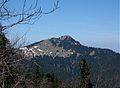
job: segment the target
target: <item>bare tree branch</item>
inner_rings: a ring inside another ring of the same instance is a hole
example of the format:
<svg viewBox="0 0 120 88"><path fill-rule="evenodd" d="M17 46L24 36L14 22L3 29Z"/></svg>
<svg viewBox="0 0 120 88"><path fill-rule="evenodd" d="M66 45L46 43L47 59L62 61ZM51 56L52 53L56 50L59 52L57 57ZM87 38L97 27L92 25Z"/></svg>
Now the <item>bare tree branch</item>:
<svg viewBox="0 0 120 88"><path fill-rule="evenodd" d="M27 4L26 6L27 0L24 0L24 2L22 8L22 12L18 12L14 11L16 10L12 11L5 7L5 5L10 1L6 0L4 2L4 0L3 1L0 5L0 21L3 21L16 19L17 20L9 24L3 25L2 31L3 31L14 26L18 24L34 24L36 21L40 19L42 15L44 15L49 14L53 12L60 7L58 6L59 4L59 0L57 0L54 4L54 6L52 10L46 12L42 11L41 7L40 5L38 9L38 3L37 5L38 1L39 0L36 0L34 5L29 5L31 6L27 9L26 10Z"/></svg>
<svg viewBox="0 0 120 88"><path fill-rule="evenodd" d="M35 0L35 4L32 3L28 8L27 4L27 0L23 0L23 5L21 6L21 10L17 11L15 10L17 9L11 8L13 9L7 8L7 6L11 0L1 0L0 3L0 77L1 75L0 80L0 84L2 81L2 86L0 87L5 88L5 80L6 76L9 76L9 74L12 78L13 74L11 72L11 67L15 64L25 59L24 55L20 54L17 49L14 49L13 46L18 43L20 39L23 38L24 35L20 38L17 39L13 44L14 45L9 44L9 40L6 37L4 32L5 30L17 25L22 24L33 24L38 20L44 15L49 14L53 12L59 8L58 3L59 5L59 0L56 0L55 4L54 2L54 7L50 11L46 11L48 12L42 10L40 5L39 7L38 4L38 0ZM16 82L13 88L16 88L19 84L22 79L23 81L23 79L21 76Z"/></svg>

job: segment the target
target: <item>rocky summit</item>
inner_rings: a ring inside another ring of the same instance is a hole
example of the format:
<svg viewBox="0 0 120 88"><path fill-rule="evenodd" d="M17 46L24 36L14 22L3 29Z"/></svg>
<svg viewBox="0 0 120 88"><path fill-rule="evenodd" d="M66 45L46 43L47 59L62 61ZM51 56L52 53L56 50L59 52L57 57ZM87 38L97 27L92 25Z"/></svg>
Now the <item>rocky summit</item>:
<svg viewBox="0 0 120 88"><path fill-rule="evenodd" d="M39 42L37 42L33 44L29 45L25 47L19 49L23 50L23 53L28 57L42 56L46 55L54 57L60 56L58 57L62 57L66 58L64 57L69 57L69 56L74 54L76 52L71 50L73 49L65 49L66 44L68 47L69 45L72 46L70 45L75 46L80 45L80 43L72 38L72 37L65 35L66 36L62 36L58 38L53 38L45 40L43 40Z"/></svg>

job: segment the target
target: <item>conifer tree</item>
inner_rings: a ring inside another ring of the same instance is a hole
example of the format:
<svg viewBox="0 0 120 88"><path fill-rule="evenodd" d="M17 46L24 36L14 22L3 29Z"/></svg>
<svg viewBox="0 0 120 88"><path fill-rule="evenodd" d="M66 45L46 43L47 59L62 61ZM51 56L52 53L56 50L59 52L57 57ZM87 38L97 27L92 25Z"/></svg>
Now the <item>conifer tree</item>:
<svg viewBox="0 0 120 88"><path fill-rule="evenodd" d="M80 83L79 88L93 88L93 85L90 80L90 70L88 64L85 59L82 59L80 62Z"/></svg>

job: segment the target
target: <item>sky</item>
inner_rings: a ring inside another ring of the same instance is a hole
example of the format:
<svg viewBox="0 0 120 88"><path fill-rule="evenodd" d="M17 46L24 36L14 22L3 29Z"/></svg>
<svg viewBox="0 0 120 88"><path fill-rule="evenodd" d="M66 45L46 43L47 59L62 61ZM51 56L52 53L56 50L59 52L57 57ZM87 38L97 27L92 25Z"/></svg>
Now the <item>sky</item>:
<svg viewBox="0 0 120 88"><path fill-rule="evenodd" d="M20 25L13 27L11 31L9 31L9 37L14 37L16 34L20 36L24 35L27 31L26 38L26 39L29 43L29 44L42 40L53 37L59 37L65 35L69 35L78 41L82 44L87 46L103 48L108 48L113 50L117 52L120 52L120 47L119 49L120 43L120 39L119 31L120 33L119 22L119 4L120 4L119 0L60 0L59 6L61 7L54 12L50 14L42 16L41 19L34 24L32 25ZM49 11L53 6L53 0L39 0L38 6L39 5L41 5L42 9L46 11ZM12 0L15 2L10 5L15 8L18 9L20 8L18 2L16 2L20 0ZM27 0L30 2L28 3L33 3L33 0Z"/></svg>

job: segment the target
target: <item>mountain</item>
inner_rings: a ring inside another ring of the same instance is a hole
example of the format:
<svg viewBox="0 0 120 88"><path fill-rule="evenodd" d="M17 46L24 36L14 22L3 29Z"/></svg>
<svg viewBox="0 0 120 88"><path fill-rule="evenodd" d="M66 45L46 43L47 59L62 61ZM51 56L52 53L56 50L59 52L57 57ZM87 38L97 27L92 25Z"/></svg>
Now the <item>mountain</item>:
<svg viewBox="0 0 120 88"><path fill-rule="evenodd" d="M26 55L27 56L41 56L46 55L54 57L58 56L61 57L68 57L74 53L75 53L75 51L69 50L66 49L70 47L73 48L70 46L76 46L81 44L79 42L74 40L72 37L68 36L62 36L59 38L52 38L47 40L43 40L39 42L37 42L35 43L19 49L24 50L24 52Z"/></svg>
<svg viewBox="0 0 120 88"><path fill-rule="evenodd" d="M66 35L58 38L52 38L40 41L24 47L20 49L27 59L24 63L23 69L25 67L29 67L33 72L35 65L35 64L39 65L42 69L44 72L50 73L54 73L57 78L64 81L78 79L80 71L79 64L80 60L82 59L86 59L87 63L88 62L91 69L91 78L94 83L101 86L101 87L98 87L96 88L106 88L106 87L102 87L104 85L108 86L107 87L107 88L114 88L119 85L120 81L120 68L119 70L120 64L120 54L113 51L109 49L105 49L90 47L85 46L81 44L70 36Z"/></svg>

